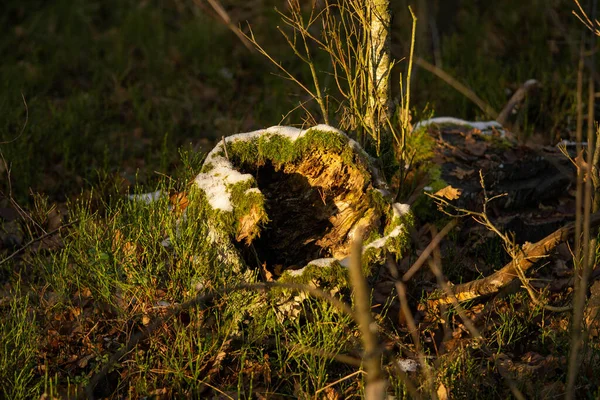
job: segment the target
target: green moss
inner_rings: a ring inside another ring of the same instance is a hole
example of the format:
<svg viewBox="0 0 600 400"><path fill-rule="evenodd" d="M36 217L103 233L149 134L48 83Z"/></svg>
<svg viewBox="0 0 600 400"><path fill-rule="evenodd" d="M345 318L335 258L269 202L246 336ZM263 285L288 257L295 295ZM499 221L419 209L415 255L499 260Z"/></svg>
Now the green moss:
<svg viewBox="0 0 600 400"><path fill-rule="evenodd" d="M215 228L222 230L226 232L231 235L235 234L233 230L234 224L234 216L232 213L212 208L209 203L204 192L199 190L197 198L199 202L199 207L202 213L207 219L211 220Z"/></svg>
<svg viewBox="0 0 600 400"><path fill-rule="evenodd" d="M258 153L261 158L272 161L275 166L279 168L282 164L294 161L301 156L291 140L286 137L278 135L266 136L268 137L261 136L259 140Z"/></svg>
<svg viewBox="0 0 600 400"><path fill-rule="evenodd" d="M410 153L414 152L414 157L412 161L413 165L418 165L429 160L433 157L436 144L434 139L428 132L428 126L424 126L407 136L407 147Z"/></svg>
<svg viewBox="0 0 600 400"><path fill-rule="evenodd" d="M214 165L212 163L208 162L209 163L204 164L201 169L201 173L208 173L214 169Z"/></svg>
<svg viewBox="0 0 600 400"><path fill-rule="evenodd" d="M487 139L488 137L489 139L492 143L494 148L496 148L500 150L507 150L515 147L514 143L509 140L506 138L504 138L496 136L483 136Z"/></svg>
<svg viewBox="0 0 600 400"><path fill-rule="evenodd" d="M382 236L378 231L374 230L372 231L370 231L367 236L364 240L363 242L367 244L379 239L383 237Z"/></svg>
<svg viewBox="0 0 600 400"><path fill-rule="evenodd" d="M317 150L324 153L333 153L339 155L344 163L357 169L366 179L370 181L370 174L367 167L368 163L366 153L362 154L354 149L349 144L349 139L345 135L332 131L327 131L316 129L308 129L304 135L293 141L286 137L275 132L258 136L249 140L234 140L227 143L228 154L235 165L261 165L270 160L276 168L280 168L283 164L292 163Z"/></svg>
<svg viewBox="0 0 600 400"><path fill-rule="evenodd" d="M387 210L391 209L390 202L390 200L386 197L382 191L374 189L367 191L367 196L369 196L370 202L372 204L376 205L377 208L381 210Z"/></svg>

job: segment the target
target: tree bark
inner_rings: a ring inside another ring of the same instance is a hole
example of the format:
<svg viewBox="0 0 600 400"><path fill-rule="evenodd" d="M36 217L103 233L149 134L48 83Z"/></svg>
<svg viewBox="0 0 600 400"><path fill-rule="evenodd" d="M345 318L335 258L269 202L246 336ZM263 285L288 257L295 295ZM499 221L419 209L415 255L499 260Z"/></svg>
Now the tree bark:
<svg viewBox="0 0 600 400"><path fill-rule="evenodd" d="M385 137L388 131L387 124L392 112L391 92L389 78L391 70L390 31L391 17L389 0L367 0L368 4L370 28L369 73L370 78L369 105L365 118L368 126L377 134L378 141L377 146L378 150L382 136Z"/></svg>

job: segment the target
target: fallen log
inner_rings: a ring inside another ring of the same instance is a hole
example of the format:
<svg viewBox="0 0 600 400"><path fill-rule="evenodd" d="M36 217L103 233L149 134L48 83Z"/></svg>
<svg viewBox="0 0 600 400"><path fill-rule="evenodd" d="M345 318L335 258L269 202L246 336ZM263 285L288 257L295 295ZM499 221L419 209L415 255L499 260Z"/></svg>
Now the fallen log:
<svg viewBox="0 0 600 400"><path fill-rule="evenodd" d="M572 222L567 225L557 230L536 243L526 246L522 249L523 253L523 257L508 263L501 269L486 277L462 284L456 285L452 287L453 295L445 294L440 297L430 301L430 305L451 304L453 296L460 302L474 299L497 292L518 278L517 268L525 272L533 266L541 258L548 255L558 244L569 239L574 235L576 223ZM590 229L600 226L600 211L590 216Z"/></svg>

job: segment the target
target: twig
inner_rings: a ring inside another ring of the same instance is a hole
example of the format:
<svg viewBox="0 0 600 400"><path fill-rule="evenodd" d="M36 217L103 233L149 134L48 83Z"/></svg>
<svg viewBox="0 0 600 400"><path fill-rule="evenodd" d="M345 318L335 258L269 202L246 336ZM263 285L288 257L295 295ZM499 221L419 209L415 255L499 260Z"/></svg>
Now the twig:
<svg viewBox="0 0 600 400"><path fill-rule="evenodd" d="M402 313L403 313L412 338L420 365L424 373L428 388L430 393L434 393L433 388L434 378L430 367L427 363L425 354L422 349L419 336L419 331L412 313L409 308L406 293L406 288L403 282L396 280L395 285L400 303ZM405 383L406 379L404 379Z"/></svg>
<svg viewBox="0 0 600 400"><path fill-rule="evenodd" d="M316 399L317 395L321 392L328 389L329 388L354 376L364 373L364 371L360 370L358 370L339 379L321 388L314 393Z"/></svg>
<svg viewBox="0 0 600 400"><path fill-rule="evenodd" d="M552 306L543 301L539 299L534 289L525 275L524 271L520 267L518 262L515 264L518 277L526 291L527 291L533 303L549 311L558 313L563 312L569 311L573 309L572 305L562 306L563 307Z"/></svg>
<svg viewBox="0 0 600 400"><path fill-rule="evenodd" d="M435 275L439 285L444 291L449 298L451 303L462 320L464 325L474 339L478 341L483 351L491 357L494 353L490 350L485 342L483 337L471 319L466 314L465 310L460 304L442 271L441 265L442 261L441 253L439 247L434 248L434 256L427 261L431 270ZM516 384L498 362L497 357L492 357L495 365L515 398L519 400L524 400L525 398L518 388ZM435 225L431 228L432 236L437 235Z"/></svg>
<svg viewBox="0 0 600 400"><path fill-rule="evenodd" d="M574 58L576 55L579 59L579 51L575 44L578 40L574 40L568 29L563 25L556 11L551 7L546 7L546 11L555 26L565 39L565 41L569 46ZM596 84L600 85L600 75L596 71L590 60L586 58L584 61L585 66L591 74L596 83Z"/></svg>
<svg viewBox="0 0 600 400"><path fill-rule="evenodd" d="M427 247L421 254L417 260L405 274L403 275L402 280L405 282L412 278L412 277L420 268L429 257L432 253L434 249L438 247L441 241L458 223L458 219L453 219L434 237Z"/></svg>
<svg viewBox="0 0 600 400"><path fill-rule="evenodd" d="M225 136L222 136L222 141L223 147L225 154L227 160L229 161L229 158L227 149Z"/></svg>
<svg viewBox="0 0 600 400"><path fill-rule="evenodd" d="M231 19L225 10L220 3L216 0L207 0L208 2L222 20L225 25L239 38L242 43L249 51L254 52L255 50L252 45L245 36L243 32L236 26L232 23ZM195 4L200 5L200 0L194 0Z"/></svg>
<svg viewBox="0 0 600 400"><path fill-rule="evenodd" d="M596 241L591 239L591 232L590 215L592 208L592 174L593 150L594 82L590 77L588 87L588 109L587 134L588 146L586 165L579 169L577 184L577 197L576 202L579 206L583 205L583 219L581 207L576 210L577 223L580 228L578 233L583 232L583 237L576 236L576 254L574 262L574 300L571 333L571 345L569 355L565 399L570 400L575 398L575 386L581 362L581 350L584 342L583 321L588 285L588 278L591 272L591 265L596 256ZM583 151L581 147L583 132L583 80L584 44L582 43L580 50L580 67L578 72L577 91L577 152L579 161L583 164ZM596 8L596 1L592 1L592 17L595 18ZM595 72L593 55L591 62L592 73ZM600 35L598 30L593 30L594 34ZM579 3L575 1L586 17Z"/></svg>
<svg viewBox="0 0 600 400"><path fill-rule="evenodd" d="M592 31L595 35L600 36L600 31L598 28L599 23L597 19L591 20L580 4L579 0L574 0L575 4L579 7L580 14L574 11L571 11L588 29Z"/></svg>
<svg viewBox="0 0 600 400"><path fill-rule="evenodd" d="M8 141L0 142L0 144L4 145L5 144L9 144L19 139L22 135L23 134L28 123L28 117L29 115L28 106L24 96L22 92L21 95L25 109L26 114L25 116L25 120L20 132L19 133L16 137Z"/></svg>
<svg viewBox="0 0 600 400"><path fill-rule="evenodd" d="M352 366L359 368L362 366L362 360L345 354L341 354L330 352L320 349L313 348L300 345L299 350L304 353L321 357L333 360Z"/></svg>
<svg viewBox="0 0 600 400"><path fill-rule="evenodd" d="M57 228L38 237L31 240L7 257L0 261L0 265L5 263L26 249L33 244L46 238L58 232L63 229L72 225L80 221L81 220L77 219Z"/></svg>

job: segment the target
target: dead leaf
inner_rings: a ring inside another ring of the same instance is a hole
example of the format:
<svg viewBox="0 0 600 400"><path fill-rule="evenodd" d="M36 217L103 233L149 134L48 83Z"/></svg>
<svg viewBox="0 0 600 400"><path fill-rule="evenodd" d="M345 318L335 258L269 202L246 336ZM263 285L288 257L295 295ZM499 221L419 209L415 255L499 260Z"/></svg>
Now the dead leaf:
<svg viewBox="0 0 600 400"><path fill-rule="evenodd" d="M270 282L274 281L274 277L272 273L267 269L267 265L264 261L261 265L261 274L263 278L264 279L268 282Z"/></svg>
<svg viewBox="0 0 600 400"><path fill-rule="evenodd" d="M439 400L448 400L448 392L446 388L443 384L440 384L437 390L437 396Z"/></svg>
<svg viewBox="0 0 600 400"><path fill-rule="evenodd" d="M481 157L482 156L487 152L489 147L487 143L485 142L475 142L467 147L466 150L470 153L475 156Z"/></svg>
<svg viewBox="0 0 600 400"><path fill-rule="evenodd" d="M180 192L174 194L170 196L169 200L174 211L176 215L180 216L187 207L189 203L189 201L185 192Z"/></svg>
<svg viewBox="0 0 600 400"><path fill-rule="evenodd" d="M458 189L453 187L449 185L433 194L435 195L434 196L445 198L449 200L454 200L459 198L462 192L462 189Z"/></svg>
<svg viewBox="0 0 600 400"><path fill-rule="evenodd" d="M255 237L259 236L260 231L259 226L260 223L265 220L266 215L265 211L256 206L252 206L252 208L244 215L240 218L238 226L238 231L236 235L236 241L240 242L245 239L246 244L250 245Z"/></svg>
<svg viewBox="0 0 600 400"><path fill-rule="evenodd" d="M162 399L164 398L168 398L168 389L166 388L159 388L154 390L149 393L152 398Z"/></svg>
<svg viewBox="0 0 600 400"><path fill-rule="evenodd" d="M323 392L323 394L321 398L325 400L337 400L341 398L340 394L332 387L327 387Z"/></svg>
<svg viewBox="0 0 600 400"><path fill-rule="evenodd" d="M588 171L589 166L584 157L583 158L583 153L581 153L574 158L574 162L577 169L578 174L583 171L584 172ZM586 178L586 174L584 173L583 177L584 183Z"/></svg>
<svg viewBox="0 0 600 400"><path fill-rule="evenodd" d="M585 319L586 323L590 330L590 334L593 336L600 336L600 281L596 281L590 288L591 294L588 304L585 310Z"/></svg>
<svg viewBox="0 0 600 400"><path fill-rule="evenodd" d="M93 359L94 355L93 354L89 354L78 359L77 362L77 366L80 368L85 368L88 364L91 359Z"/></svg>
<svg viewBox="0 0 600 400"><path fill-rule="evenodd" d="M465 142L465 150L469 153L475 156L480 157L487 153L490 146L489 143L481 140L477 140L474 136L481 135L481 131L473 130L466 135Z"/></svg>
<svg viewBox="0 0 600 400"><path fill-rule="evenodd" d="M455 176L461 180L469 177L475 173L475 170L471 169L472 170L466 170L459 167L457 167L449 174Z"/></svg>

